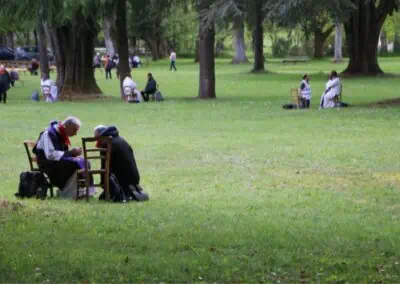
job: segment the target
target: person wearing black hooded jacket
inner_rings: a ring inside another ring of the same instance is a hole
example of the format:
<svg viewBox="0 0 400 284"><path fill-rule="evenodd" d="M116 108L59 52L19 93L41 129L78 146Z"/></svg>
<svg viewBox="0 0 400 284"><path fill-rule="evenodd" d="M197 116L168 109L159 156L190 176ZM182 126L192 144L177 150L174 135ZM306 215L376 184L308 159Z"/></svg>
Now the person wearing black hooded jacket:
<svg viewBox="0 0 400 284"><path fill-rule="evenodd" d="M105 137L112 137L112 144L110 166L110 172L114 174L117 179L119 183L123 188L125 192L130 188L130 184L137 188L140 182L140 176L135 159L134 153L132 148L125 139L120 136L118 129L114 126L110 126L101 131L98 135ZM104 164L101 166L104 167Z"/></svg>

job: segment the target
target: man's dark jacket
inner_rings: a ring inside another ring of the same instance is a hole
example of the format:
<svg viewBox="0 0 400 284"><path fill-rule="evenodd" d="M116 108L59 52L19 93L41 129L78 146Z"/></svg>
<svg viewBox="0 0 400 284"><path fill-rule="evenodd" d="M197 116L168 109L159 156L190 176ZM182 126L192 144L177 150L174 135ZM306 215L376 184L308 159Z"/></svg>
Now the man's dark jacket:
<svg viewBox="0 0 400 284"><path fill-rule="evenodd" d="M119 136L119 133L117 128L113 126L109 127L101 133L101 136L107 137L112 136L112 147L110 165L110 170L116 177L118 181L123 188L127 188L131 185L138 185L140 182L140 177L138 169L136 163L133 150L131 146L127 142L125 139Z"/></svg>
<svg viewBox="0 0 400 284"><path fill-rule="evenodd" d="M148 94L155 93L157 88L157 82L153 79L155 78L150 78L147 83L145 88L144 92Z"/></svg>

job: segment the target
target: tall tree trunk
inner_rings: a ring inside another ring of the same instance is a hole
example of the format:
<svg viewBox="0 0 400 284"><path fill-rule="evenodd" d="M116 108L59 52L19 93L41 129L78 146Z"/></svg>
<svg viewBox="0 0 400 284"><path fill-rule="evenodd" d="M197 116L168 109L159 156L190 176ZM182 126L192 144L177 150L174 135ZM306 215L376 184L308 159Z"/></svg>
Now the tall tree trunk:
<svg viewBox="0 0 400 284"><path fill-rule="evenodd" d="M138 37L135 36L131 37L131 47L134 53L138 52L137 51L137 38Z"/></svg>
<svg viewBox="0 0 400 284"><path fill-rule="evenodd" d="M378 44L380 32L387 15L394 9L395 2L391 0L387 0L379 3L377 8L375 1L358 1L358 9L353 10L348 21L345 25L346 39L347 37L349 52L349 64L347 68L344 72L351 74L382 74L383 72L379 66L378 61Z"/></svg>
<svg viewBox="0 0 400 284"><path fill-rule="evenodd" d="M232 64L236 64L247 63L248 59L246 55L245 39L244 30L244 19L241 17L235 17L233 21L233 38L235 51L235 55L233 59L232 60Z"/></svg>
<svg viewBox="0 0 400 284"><path fill-rule="evenodd" d="M6 39L7 43L7 47L13 49L15 48L14 39L14 33L10 31L8 32L7 33Z"/></svg>
<svg viewBox="0 0 400 284"><path fill-rule="evenodd" d="M114 13L110 13L110 11L106 11L103 18L103 29L105 40L105 44L107 51L108 55L112 58L115 54L116 52L116 48L115 37L113 28L114 18ZM118 2L117 0L116 3Z"/></svg>
<svg viewBox="0 0 400 284"><path fill-rule="evenodd" d="M40 57L40 69L42 77L45 74L49 75L49 64L48 60L47 43L45 30L42 21L42 17L39 16L39 13L37 13L36 22L36 29L38 33L39 40L38 41L38 46Z"/></svg>
<svg viewBox="0 0 400 284"><path fill-rule="evenodd" d="M61 99L67 99L71 96L82 97L94 97L102 93L95 80L93 64L94 43L97 36L96 23L94 20L85 18L80 11L76 11L72 20L61 27L55 28L50 28L46 26L46 30L50 35L51 44L55 53L57 70L57 79L56 83L59 90Z"/></svg>
<svg viewBox="0 0 400 284"><path fill-rule="evenodd" d="M396 54L400 53L400 34L397 32L395 32L395 35L393 47L393 52L397 53Z"/></svg>
<svg viewBox="0 0 400 284"><path fill-rule="evenodd" d="M388 52L388 43L386 31L383 28L380 35L381 48L380 51L382 54L387 54Z"/></svg>
<svg viewBox="0 0 400 284"><path fill-rule="evenodd" d="M316 24L313 31L314 35L314 53L313 57L317 59L320 59L324 57L324 49L325 43L327 39L330 35L335 27L334 25L328 27L324 32L322 28L320 28L318 24Z"/></svg>
<svg viewBox="0 0 400 284"><path fill-rule="evenodd" d="M24 33L25 35L25 43L28 47L31 43L30 42L30 32L26 32Z"/></svg>
<svg viewBox="0 0 400 284"><path fill-rule="evenodd" d="M264 35L263 20L262 1L260 0L255 0L255 6L254 4L255 10L254 9L255 19L255 24L253 32L254 50L254 66L252 72L261 72L265 70L264 63Z"/></svg>
<svg viewBox="0 0 400 284"><path fill-rule="evenodd" d="M320 59L324 57L324 47L325 41L323 37L323 33L321 29L315 29L314 32L314 52L313 57L316 59Z"/></svg>
<svg viewBox="0 0 400 284"><path fill-rule="evenodd" d="M196 39L195 46L195 63L199 63L200 59L200 34L201 32L199 27L199 31Z"/></svg>
<svg viewBox="0 0 400 284"><path fill-rule="evenodd" d="M121 98L124 99L123 85L123 81L125 77L131 74L129 63L129 48L127 26L127 17L126 13L127 9L126 0L119 0L115 2L116 4L115 8L116 10L116 17L117 43L119 58L120 85L121 94Z"/></svg>
<svg viewBox="0 0 400 284"><path fill-rule="evenodd" d="M199 92L198 97L201 99L212 99L216 98L216 93L215 86L216 82L215 77L215 30L214 23L212 23L207 27L202 27L202 23L200 21L199 38L199 55L200 69L199 88ZM207 0L209 1L203 0L205 1L201 1L200 10L201 11L209 8L213 1Z"/></svg>
<svg viewBox="0 0 400 284"><path fill-rule="evenodd" d="M335 29L335 45L334 50L335 48L334 55L334 60L336 63L340 63L343 59L342 51L343 45L343 44L342 26L340 22L336 22Z"/></svg>
<svg viewBox="0 0 400 284"><path fill-rule="evenodd" d="M34 39L35 45L34 43L35 47L37 47L39 46L39 41L38 34L36 29L33 30Z"/></svg>

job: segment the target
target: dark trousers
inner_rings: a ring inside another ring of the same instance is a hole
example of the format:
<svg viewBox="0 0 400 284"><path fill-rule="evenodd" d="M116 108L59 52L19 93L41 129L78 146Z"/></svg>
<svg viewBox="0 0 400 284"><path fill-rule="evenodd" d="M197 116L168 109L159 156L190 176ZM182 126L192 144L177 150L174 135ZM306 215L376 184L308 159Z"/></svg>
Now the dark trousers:
<svg viewBox="0 0 400 284"><path fill-rule="evenodd" d="M146 91L148 92L142 91L141 92L141 93L143 97L146 102L149 101L149 95L152 95L156 93L156 90L151 90L153 91Z"/></svg>
<svg viewBox="0 0 400 284"><path fill-rule="evenodd" d="M112 76L111 69L105 69L106 79L112 79Z"/></svg>
<svg viewBox="0 0 400 284"><path fill-rule="evenodd" d="M172 71L173 68L176 72L177 71L176 64L176 62L175 61L171 61L170 67L170 71Z"/></svg>
<svg viewBox="0 0 400 284"><path fill-rule="evenodd" d="M0 93L0 103L2 99L4 104L6 103L7 96L7 92L2 92L4 93Z"/></svg>
<svg viewBox="0 0 400 284"><path fill-rule="evenodd" d="M309 109L310 107L310 100L309 100L302 98L300 100L301 104L301 108Z"/></svg>

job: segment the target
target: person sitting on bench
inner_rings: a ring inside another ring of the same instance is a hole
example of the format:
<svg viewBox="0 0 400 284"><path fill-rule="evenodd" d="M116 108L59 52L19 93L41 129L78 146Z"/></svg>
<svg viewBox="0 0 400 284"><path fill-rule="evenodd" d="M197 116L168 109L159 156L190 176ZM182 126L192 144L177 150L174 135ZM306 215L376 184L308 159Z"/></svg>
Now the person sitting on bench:
<svg viewBox="0 0 400 284"><path fill-rule="evenodd" d="M73 148L69 151L70 142L69 137L75 136L80 129L81 123L78 118L70 116L61 122L56 121L52 121L47 129L41 133L35 146L32 151L37 157L39 168L48 175L52 184L61 190L61 196L68 197L76 196L77 182L77 170L85 168L85 162L83 158L79 157L82 153L82 148ZM95 188L90 188L90 195L95 194Z"/></svg>
<svg viewBox="0 0 400 284"><path fill-rule="evenodd" d="M145 89L141 91L141 93L143 97L146 102L149 101L149 95L153 95L156 93L157 89L157 82L155 81L153 76L152 73L148 73L148 80Z"/></svg>
<svg viewBox="0 0 400 284"><path fill-rule="evenodd" d="M312 92L311 93L311 88L309 84L310 78L306 73L303 77L303 80L301 81L300 88L300 96L301 108L310 108L310 103Z"/></svg>
<svg viewBox="0 0 400 284"><path fill-rule="evenodd" d="M139 103L143 102L143 98L141 94L137 89L137 85L132 79L130 75L127 75L124 80L123 82L123 86L124 94L126 98L127 102L132 103Z"/></svg>
<svg viewBox="0 0 400 284"><path fill-rule="evenodd" d="M336 71L332 71L329 75L329 80L326 85L325 92L322 94L320 104L320 109L327 108L333 108L338 106L337 101L336 103L336 98L340 95L341 85L340 79Z"/></svg>

